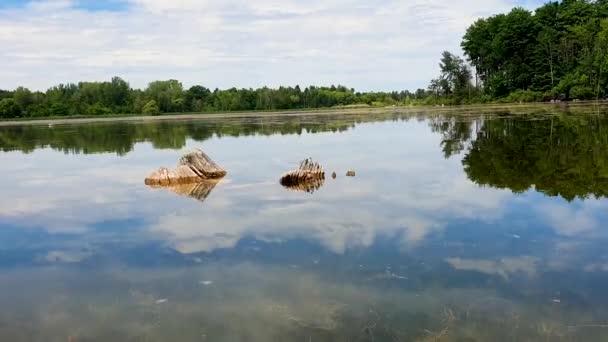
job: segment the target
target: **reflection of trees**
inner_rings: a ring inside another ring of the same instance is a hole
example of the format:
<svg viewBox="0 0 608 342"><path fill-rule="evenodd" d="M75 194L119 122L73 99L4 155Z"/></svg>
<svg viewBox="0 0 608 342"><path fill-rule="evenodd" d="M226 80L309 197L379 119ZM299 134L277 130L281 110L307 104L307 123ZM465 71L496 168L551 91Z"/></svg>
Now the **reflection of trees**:
<svg viewBox="0 0 608 342"><path fill-rule="evenodd" d="M448 158L461 152L465 149L467 143L471 137L471 120L458 120L453 118L448 120L439 118L431 121L430 125L433 132L438 132L442 134L442 139L441 146L444 153L444 157Z"/></svg>
<svg viewBox="0 0 608 342"><path fill-rule="evenodd" d="M561 115L540 120L528 117L515 117L481 121L476 139L472 140L462 132L462 127L456 124L442 124L438 130L444 135L443 147L450 146L449 151L457 150L469 141L470 145L463 160L464 169L469 178L477 184L510 189L515 192L523 192L534 186L536 190L551 196L560 196L568 200L590 196L601 197L608 196L608 126L605 117ZM451 142L452 137L456 140L460 139L458 143Z"/></svg>
<svg viewBox="0 0 608 342"><path fill-rule="evenodd" d="M301 134L305 132L341 132L350 129L357 123L401 118L398 114L368 115L331 115L280 117L275 116L211 120L169 121L162 121L131 123L120 122L108 123L97 123L70 125L58 125L51 127L36 125L29 125L0 127L0 150L5 151L18 150L24 152L31 152L38 148L48 147L68 153L90 153L113 152L122 155L131 151L136 143L149 142L156 148L178 149L185 146L187 139L203 141L212 137L287 134Z"/></svg>

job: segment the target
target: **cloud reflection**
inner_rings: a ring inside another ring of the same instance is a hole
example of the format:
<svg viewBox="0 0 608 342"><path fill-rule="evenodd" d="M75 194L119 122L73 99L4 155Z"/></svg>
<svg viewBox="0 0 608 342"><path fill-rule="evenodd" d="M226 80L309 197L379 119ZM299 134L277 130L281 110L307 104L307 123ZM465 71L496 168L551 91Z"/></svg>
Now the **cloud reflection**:
<svg viewBox="0 0 608 342"><path fill-rule="evenodd" d="M417 243L430 234L442 231L448 222L456 217L467 218L474 212L481 217L491 217L500 211L503 193L491 191L481 191L474 186L461 184L455 187L455 192L428 194L434 201L429 201L404 194L399 195L378 193L378 181L360 178L356 180L339 180L330 182L330 186L312 196L278 191L276 184L253 184L244 192L241 185L237 188L228 185L219 189L203 209L186 214L176 213L160 216L157 222L150 227L152 231L163 235L172 247L183 253L211 252L217 248L232 248L245 236L264 241L283 241L297 239L315 241L334 253L343 254L348 248L369 247L380 237L397 238L405 248ZM458 210L464 201L467 210ZM413 187L412 193L421 191Z"/></svg>
<svg viewBox="0 0 608 342"><path fill-rule="evenodd" d="M521 273L531 277L536 275L537 269L538 258L529 256L521 256L517 257L507 257L496 260L474 259L451 258L447 258L446 262L450 264L455 270L472 271L492 275L497 275L507 280L514 274Z"/></svg>

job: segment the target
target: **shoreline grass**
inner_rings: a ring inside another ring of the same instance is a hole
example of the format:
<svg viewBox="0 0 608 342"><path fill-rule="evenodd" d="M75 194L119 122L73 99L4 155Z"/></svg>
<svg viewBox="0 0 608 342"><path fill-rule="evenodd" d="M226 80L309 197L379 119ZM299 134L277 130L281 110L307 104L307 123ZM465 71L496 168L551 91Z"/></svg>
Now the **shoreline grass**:
<svg viewBox="0 0 608 342"><path fill-rule="evenodd" d="M608 101L600 100L598 101L584 101L555 103L541 102L519 103L502 103L455 105L446 106L434 105L400 105L380 107L366 106L353 106L301 109L274 110L195 112L165 113L158 115L128 114L85 115L40 117L36 118L28 117L8 119L0 119L0 126L6 126L36 124L54 124L124 121L143 121L166 120L234 118L243 117L279 116L323 115L336 114L342 115L355 114L370 114L385 113L391 111L399 113L435 113L458 112L469 115L471 111L486 111L495 112L503 110L526 109L550 109L567 110L583 108L588 109L608 109Z"/></svg>

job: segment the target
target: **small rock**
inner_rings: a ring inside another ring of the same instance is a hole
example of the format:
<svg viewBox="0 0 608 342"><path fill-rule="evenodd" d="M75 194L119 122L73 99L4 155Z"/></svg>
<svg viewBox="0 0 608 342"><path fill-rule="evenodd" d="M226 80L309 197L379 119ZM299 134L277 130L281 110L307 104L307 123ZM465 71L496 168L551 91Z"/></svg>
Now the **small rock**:
<svg viewBox="0 0 608 342"><path fill-rule="evenodd" d="M349 170L348 172L347 170L346 176L349 177L355 177L356 174L354 170Z"/></svg>
<svg viewBox="0 0 608 342"><path fill-rule="evenodd" d="M336 179L337 175L336 172L333 172L331 176L332 176L333 179Z"/></svg>

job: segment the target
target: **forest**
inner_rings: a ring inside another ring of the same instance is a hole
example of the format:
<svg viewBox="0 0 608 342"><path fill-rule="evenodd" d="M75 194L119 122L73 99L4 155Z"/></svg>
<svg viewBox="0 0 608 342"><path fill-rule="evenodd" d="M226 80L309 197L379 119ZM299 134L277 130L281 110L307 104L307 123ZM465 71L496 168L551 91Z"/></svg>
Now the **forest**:
<svg viewBox="0 0 608 342"><path fill-rule="evenodd" d="M445 50L440 59L440 75L432 80L427 89L386 92L359 92L345 86L314 87L290 87L247 89L209 89L199 84L185 89L180 81L172 80L150 82L146 89L134 89L123 79L116 77L106 82L87 82L60 84L42 92L20 87L12 91L0 90L0 119L76 116L100 116L118 114L157 115L163 113L289 110L350 106L443 105L500 102L506 103L600 99L608 96L608 0L565 0L546 3L532 12L521 8L515 8L508 13L479 19L467 29L461 43L464 58Z"/></svg>
<svg viewBox="0 0 608 342"><path fill-rule="evenodd" d="M551 100L587 100L603 98L607 95L608 77L608 0L564 0L560 2L548 2L532 12L517 7L506 14L501 14L479 20L469 27L464 36L461 45L468 62L472 66L475 89L479 91L482 100L503 99L509 102ZM453 84L457 96L464 97L459 83L451 78L442 77L441 81ZM442 67L443 74L454 75L453 66L445 71Z"/></svg>
<svg viewBox="0 0 608 342"><path fill-rule="evenodd" d="M288 110L323 108L358 105L371 106L383 106L399 104L417 95L406 91L398 92L376 92L361 93L343 86L319 87L310 86L302 89L298 86L292 87L241 89L212 90L199 85L184 89L182 83L176 80L159 81L151 82L145 90L134 89L124 80L115 76L110 82L81 82L77 84L61 84L51 88L44 92L34 92L21 86L13 91L0 91L0 118L8 119L23 117L28 118L74 116L78 115L91 116L100 116L114 114L132 114L155 115L164 113L207 112ZM426 91L420 90L420 95Z"/></svg>
<svg viewBox="0 0 608 342"><path fill-rule="evenodd" d="M601 99L608 96L608 0L566 0L559 2L548 2L532 12L521 8L515 8L508 13L478 20L467 29L461 43L465 59L447 51L442 54L440 65L441 74L430 82L429 89L436 99L447 104L502 102L506 103Z"/></svg>

